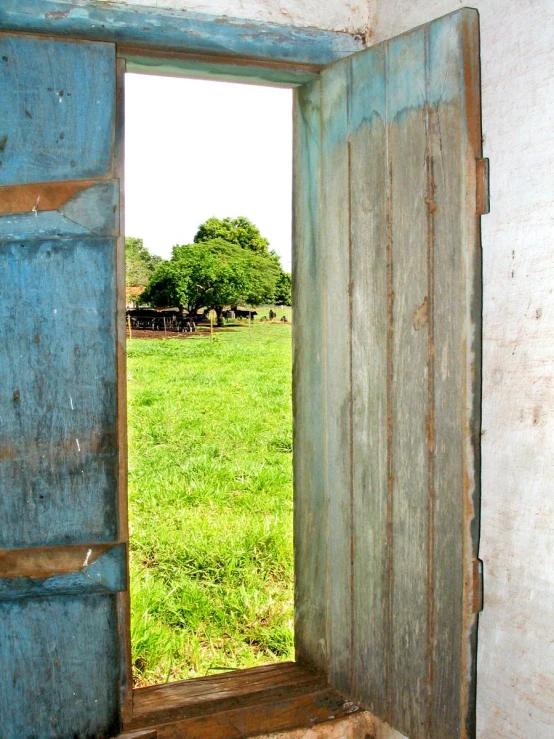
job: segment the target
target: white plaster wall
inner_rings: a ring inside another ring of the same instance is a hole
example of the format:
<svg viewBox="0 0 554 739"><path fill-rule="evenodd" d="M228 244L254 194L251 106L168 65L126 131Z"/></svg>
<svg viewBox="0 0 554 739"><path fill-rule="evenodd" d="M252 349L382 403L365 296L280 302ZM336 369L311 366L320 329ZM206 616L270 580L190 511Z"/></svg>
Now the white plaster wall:
<svg viewBox="0 0 554 739"><path fill-rule="evenodd" d="M491 213L483 218L484 299L482 535L481 556L485 563L485 609L480 619L478 663L478 736L482 739L550 739L554 736L554 536L554 46L554 3L550 0L478 0L472 4L457 0L374 0L371 17L371 44L381 41L466 5L480 11L484 153L491 161Z"/></svg>
<svg viewBox="0 0 554 739"><path fill-rule="evenodd" d="M266 22L356 33L363 32L367 29L369 13L369 0L118 0L119 4L154 7L166 9L195 11L200 13ZM95 0L101 2L110 0Z"/></svg>

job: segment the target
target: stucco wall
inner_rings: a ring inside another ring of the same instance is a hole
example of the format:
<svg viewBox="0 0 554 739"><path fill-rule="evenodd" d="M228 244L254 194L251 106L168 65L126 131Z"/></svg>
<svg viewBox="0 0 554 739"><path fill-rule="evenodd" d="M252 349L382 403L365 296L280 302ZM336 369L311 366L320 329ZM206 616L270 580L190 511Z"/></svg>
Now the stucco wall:
<svg viewBox="0 0 554 739"><path fill-rule="evenodd" d="M554 153L552 142L554 118L554 6L550 0L479 0L473 4L456 0L374 0L371 17L371 43L376 43L466 5L479 8L481 23L482 87L484 153L491 161L491 213L482 219L484 271L483 450L481 556L485 563L485 608L480 621L478 663L478 735L483 739L549 739L554 736L554 657L552 634L554 607L553 517L554 507Z"/></svg>
<svg viewBox="0 0 554 739"><path fill-rule="evenodd" d="M118 0L118 3L133 6L147 6L167 9L186 10L250 20L262 21L306 27L312 27L329 30L346 31L353 33L363 32L367 29L369 12L369 0Z"/></svg>

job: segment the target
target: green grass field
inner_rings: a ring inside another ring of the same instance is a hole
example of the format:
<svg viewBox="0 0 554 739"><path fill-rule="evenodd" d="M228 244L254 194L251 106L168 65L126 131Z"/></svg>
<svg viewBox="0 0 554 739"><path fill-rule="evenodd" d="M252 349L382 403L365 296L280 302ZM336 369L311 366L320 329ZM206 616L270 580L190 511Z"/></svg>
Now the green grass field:
<svg viewBox="0 0 554 739"><path fill-rule="evenodd" d="M254 323L251 329L246 326L218 333L213 343L207 338L128 341L129 491L131 541L130 548L133 662L136 685L146 685L287 659L293 656L291 325Z"/></svg>

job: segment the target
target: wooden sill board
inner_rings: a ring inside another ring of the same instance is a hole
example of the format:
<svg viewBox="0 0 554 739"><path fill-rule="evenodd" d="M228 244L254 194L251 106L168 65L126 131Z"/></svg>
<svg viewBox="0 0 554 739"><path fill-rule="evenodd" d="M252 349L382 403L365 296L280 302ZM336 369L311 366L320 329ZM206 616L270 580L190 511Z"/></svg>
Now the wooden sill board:
<svg viewBox="0 0 554 739"><path fill-rule="evenodd" d="M344 716L357 711L358 707L347 701L335 691L328 687L325 676L310 672L291 662L225 673L226 674L139 689L133 692L133 720L127 724L121 739L239 739L271 731L280 731L312 725Z"/></svg>

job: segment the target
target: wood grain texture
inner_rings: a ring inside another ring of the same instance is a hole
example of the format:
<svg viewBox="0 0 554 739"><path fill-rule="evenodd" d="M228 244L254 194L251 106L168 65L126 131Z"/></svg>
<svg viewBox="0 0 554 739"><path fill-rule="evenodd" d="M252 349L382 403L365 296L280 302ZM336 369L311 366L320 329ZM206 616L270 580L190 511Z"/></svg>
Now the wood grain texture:
<svg viewBox="0 0 554 739"><path fill-rule="evenodd" d="M115 545L103 543L103 544L92 543L71 546L51 547L36 547L25 549L6 549L0 550L0 578L43 578L80 571L85 566L90 565Z"/></svg>
<svg viewBox="0 0 554 739"><path fill-rule="evenodd" d="M77 180L73 181L32 183L28 184L0 187L0 215L11 215L55 210L59 210L66 202L82 191L95 184L97 180Z"/></svg>
<svg viewBox="0 0 554 739"><path fill-rule="evenodd" d="M80 6L76 12L67 3L54 0L26 0L24 9L18 0L3 0L0 10L0 28L17 31L74 37L168 49L172 51L184 51L265 60L324 65L364 48L362 40L350 34L306 28L298 28L281 24L246 21L191 12L184 13L156 8L130 8L113 2L107 7L96 5Z"/></svg>
<svg viewBox="0 0 554 739"><path fill-rule="evenodd" d="M119 181L113 180L115 120L115 46L2 34L0 69L1 98L11 100L0 112L1 178L4 214L14 202L21 212L0 217L0 354L2 422L0 426L0 545L3 549L0 582L0 667L4 679L0 700L0 734L9 737L69 736L88 737L113 736L120 729L120 687L124 682L121 598L115 594L128 588L126 544L119 539L116 326L116 238L120 230ZM26 213L32 191L47 202L36 201Z"/></svg>
<svg viewBox="0 0 554 739"><path fill-rule="evenodd" d="M66 595L86 593L116 593L127 589L127 550L125 544L118 544L98 554L94 560L89 561L90 553L94 550L89 547L79 565L69 572L53 572L39 576L0 574L0 601L34 597L43 597L53 595Z"/></svg>
<svg viewBox="0 0 554 739"><path fill-rule="evenodd" d="M419 739L424 729L427 710L428 524L428 443L427 428L429 405L427 380L429 327L428 297L428 236L425 198L427 192L426 169L425 56L424 32L420 31L390 42L387 52L387 110L388 144L391 184L391 233L393 310L391 422L392 426L391 467L393 480L390 530L392 538L391 585L391 646L389 679L391 724L412 739Z"/></svg>
<svg viewBox="0 0 554 739"><path fill-rule="evenodd" d="M126 60L128 72L161 76L183 77L195 79L205 79L280 87L297 87L316 79L320 70L319 65L286 63L254 62L216 56L199 56L194 54L152 50L142 47L118 46L118 55Z"/></svg>
<svg viewBox="0 0 554 739"><path fill-rule="evenodd" d="M322 323L324 307L321 290L317 289L323 278L318 240L321 166L321 83L318 81L297 90L294 117L294 145L296 153L294 161L294 203L293 292L296 317L293 330L293 395L294 417L293 435L294 457L294 545L295 567L295 648L298 661L326 671L328 663L327 608L327 544L328 506L324 460L326 443L324 393L325 373L323 349L324 328Z"/></svg>
<svg viewBox="0 0 554 739"><path fill-rule="evenodd" d="M0 186L104 177L111 175L113 160L114 110L112 103L115 87L115 47L110 44L69 41L56 41L46 38L0 34L0 89L11 105L0 107Z"/></svg>
<svg viewBox="0 0 554 739"><path fill-rule="evenodd" d="M141 731L156 730L158 738L175 739L179 737L221 739L256 736L267 731L280 731L301 726L310 727L318 723L355 713L359 708L328 687L324 675L305 670L293 663L282 663L170 684L135 690L134 719L125 725L125 736Z"/></svg>
<svg viewBox="0 0 554 739"><path fill-rule="evenodd" d="M92 184L82 188L54 209L41 208L41 185L24 186L25 197L18 197L19 193L12 195L8 192L6 200L18 200L14 205L20 208L29 204L29 194L33 191L37 193L32 206L25 212L0 215L0 241L66 238L72 236L117 236L120 228L119 203L119 180L92 182ZM52 205L63 196L53 192L52 183L48 183L50 201ZM13 188L1 188L0 195L0 209L2 205L2 197L6 190ZM67 189L62 187L62 192Z"/></svg>
<svg viewBox="0 0 554 739"><path fill-rule="evenodd" d="M352 568L351 425L351 331L350 276L351 270L349 180L350 163L348 106L349 62L338 62L322 73L322 186L318 252L322 264L323 326L322 350L325 369L325 389L324 394L326 447L324 459L328 502L328 591L331 596L328 600L329 680L339 691L349 690L351 680ZM338 317L342 328L336 331Z"/></svg>
<svg viewBox="0 0 554 739"><path fill-rule="evenodd" d="M480 369L480 273L476 175L480 130L477 15L467 9L336 64L321 74L321 125L308 128L308 147L322 151L311 177L318 182L318 201L300 201L300 211L309 204L317 269L308 280L303 240L297 239L296 284L312 286L311 301L320 301L324 336L319 325L301 328L304 345L310 342L311 352L297 354L296 376L303 378L302 397L317 397L325 412L323 465L329 513L319 555L329 574L326 583L329 674L331 685L370 708L411 739L469 737L473 735L472 672L475 662L474 559L477 555L479 465L478 448ZM314 493L305 483L316 475L296 447L296 496L305 508L297 513L296 532L306 529L304 517ZM321 418L298 412L295 418L297 438L310 438L320 431ZM309 373L320 351L324 359L324 382L314 385ZM314 571L297 560L297 582ZM303 656L309 663L311 642L302 634ZM333 314L340 317L341 329L332 333L329 321ZM298 116L305 115L305 97L297 95ZM300 609L306 592L296 590Z"/></svg>
<svg viewBox="0 0 554 739"><path fill-rule="evenodd" d="M0 720L3 739L21 739L25 737L85 737L114 736L119 730L117 691L118 673L115 597L111 595L75 596L32 598L0 603L0 621L2 625L2 637L0 641L0 671L2 675L2 689L0 693Z"/></svg>
<svg viewBox="0 0 554 739"><path fill-rule="evenodd" d="M269 700L277 701L322 690L327 687L325 675L304 670L294 663L282 663L253 668L168 684L135 689L133 699L134 708L133 719L128 725L130 729L156 724L173 722L186 718L234 709L238 707L254 707Z"/></svg>
<svg viewBox="0 0 554 739"><path fill-rule="evenodd" d="M3 382L0 389L1 406L5 409L0 434L0 464L4 493L0 499L1 520L0 547L17 547L111 541L117 538L117 471L116 408L114 240L110 239L60 240L53 241L10 242L0 246L0 291L6 298L0 307L0 339Z"/></svg>
<svg viewBox="0 0 554 739"><path fill-rule="evenodd" d="M353 512L353 539L355 543L353 561L353 654L352 689L354 697L373 712L383 716L386 712L386 671L388 594L387 501L387 320L388 298L387 265L387 193L388 169L386 140L385 49L381 48L372 53L356 55L352 60L350 107L351 153L351 196L352 292Z"/></svg>

